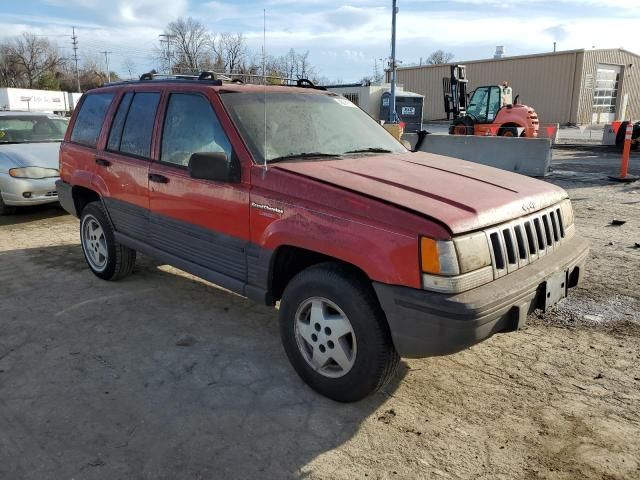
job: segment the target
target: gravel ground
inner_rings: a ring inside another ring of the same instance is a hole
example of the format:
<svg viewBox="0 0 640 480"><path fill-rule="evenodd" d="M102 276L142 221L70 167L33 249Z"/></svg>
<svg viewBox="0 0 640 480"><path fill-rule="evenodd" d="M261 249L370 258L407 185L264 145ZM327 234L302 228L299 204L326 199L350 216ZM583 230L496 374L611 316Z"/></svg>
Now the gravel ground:
<svg viewBox="0 0 640 480"><path fill-rule="evenodd" d="M454 356L404 361L397 377L384 391L356 404L340 405L310 392L290 368L280 345L275 310L255 304L174 269L140 256L135 274L119 283L102 282L89 273L80 252L77 221L56 208L31 209L0 221L0 479L263 478L362 479L640 479L640 297L640 248L640 185L609 184L604 177L617 169L618 155L585 151L556 151L555 174L548 180L567 188L573 200L579 234L588 238L592 248L586 282L549 314L531 316L528 327L516 333L501 334ZM613 218L627 220L623 227L608 226Z"/></svg>

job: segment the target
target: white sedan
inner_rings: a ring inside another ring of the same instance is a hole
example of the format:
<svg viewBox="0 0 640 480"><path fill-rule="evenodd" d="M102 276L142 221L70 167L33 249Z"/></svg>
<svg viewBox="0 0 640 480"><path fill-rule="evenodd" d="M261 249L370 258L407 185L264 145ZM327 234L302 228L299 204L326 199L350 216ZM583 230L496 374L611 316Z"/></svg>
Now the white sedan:
<svg viewBox="0 0 640 480"><path fill-rule="evenodd" d="M60 116L34 112L0 112L0 215L12 214L18 206L46 204L58 201L55 182L59 177L59 147L67 128L68 120Z"/></svg>

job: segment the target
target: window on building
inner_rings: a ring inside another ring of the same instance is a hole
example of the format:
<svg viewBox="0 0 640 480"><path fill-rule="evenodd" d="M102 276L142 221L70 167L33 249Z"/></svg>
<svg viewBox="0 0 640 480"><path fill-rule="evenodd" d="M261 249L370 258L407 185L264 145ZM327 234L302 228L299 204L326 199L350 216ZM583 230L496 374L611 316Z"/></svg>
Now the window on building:
<svg viewBox="0 0 640 480"><path fill-rule="evenodd" d="M114 97L113 93L105 93L101 94L88 94L82 103L71 136L71 141L77 143L92 147L96 147L102 126L108 109Z"/></svg>
<svg viewBox="0 0 640 480"><path fill-rule="evenodd" d="M353 103L354 105L359 106L359 94L357 93L348 93L344 94L344 97Z"/></svg>

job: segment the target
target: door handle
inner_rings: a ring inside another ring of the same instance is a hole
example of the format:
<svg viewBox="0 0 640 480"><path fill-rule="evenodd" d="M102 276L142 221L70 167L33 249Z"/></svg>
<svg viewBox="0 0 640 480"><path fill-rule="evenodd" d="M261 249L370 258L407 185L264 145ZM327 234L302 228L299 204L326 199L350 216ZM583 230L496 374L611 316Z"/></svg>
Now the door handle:
<svg viewBox="0 0 640 480"><path fill-rule="evenodd" d="M96 164L100 165L101 166L107 167L111 165L111 162L105 159L101 158L96 158L95 160Z"/></svg>
<svg viewBox="0 0 640 480"><path fill-rule="evenodd" d="M148 179L153 182L160 183L165 183L163 184L169 183L169 178L163 175L157 174L153 174L153 173L148 175Z"/></svg>

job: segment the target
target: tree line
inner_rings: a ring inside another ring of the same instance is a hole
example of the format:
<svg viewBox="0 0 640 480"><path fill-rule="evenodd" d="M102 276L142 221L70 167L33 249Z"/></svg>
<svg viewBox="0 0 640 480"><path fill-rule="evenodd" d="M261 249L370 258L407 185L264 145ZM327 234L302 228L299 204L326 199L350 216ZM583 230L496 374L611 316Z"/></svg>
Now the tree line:
<svg viewBox="0 0 640 480"><path fill-rule="evenodd" d="M310 64L308 51L301 53L292 48L284 55L263 57L262 52L251 51L242 33L213 33L197 20L189 17L178 19L169 23L159 41L154 47L147 63L156 65L152 72L183 74L198 73L205 70L228 74L237 77L267 74L269 83L280 83L287 79L307 78L319 82L317 70ZM47 38L28 33L0 41L0 87L27 88L73 91L78 91L78 77L82 92L106 83L108 76L112 81L120 79L116 72L106 72L98 55L83 55L81 47L77 76L74 59L60 55L58 45ZM123 58L120 71L131 79L140 74L131 58Z"/></svg>
<svg viewBox="0 0 640 480"><path fill-rule="evenodd" d="M155 47L156 58L159 63L161 71L175 74L184 73L195 73L203 71L211 71L228 74L238 77L253 75L258 76L264 73L271 83L279 83L283 80L305 78L318 82L318 73L309 60L309 52L300 53L292 48L284 55L263 57L262 52L253 51L248 47L246 39L242 33L219 33L211 32L198 20L188 17L175 20L167 25L160 44Z"/></svg>

